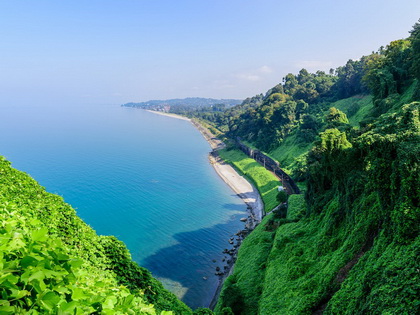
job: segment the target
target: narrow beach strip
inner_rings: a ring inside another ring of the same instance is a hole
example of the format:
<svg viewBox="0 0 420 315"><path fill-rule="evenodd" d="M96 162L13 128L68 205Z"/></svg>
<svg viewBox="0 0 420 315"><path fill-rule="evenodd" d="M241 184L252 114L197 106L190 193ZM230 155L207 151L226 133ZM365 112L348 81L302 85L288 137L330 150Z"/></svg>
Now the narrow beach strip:
<svg viewBox="0 0 420 315"><path fill-rule="evenodd" d="M174 118L189 121L191 121L192 120L188 118L180 115L174 114L163 112L150 110L144 109L145 111L156 114L160 115Z"/></svg>
<svg viewBox="0 0 420 315"><path fill-rule="evenodd" d="M209 159L213 167L217 173L230 188L246 203L251 213L250 214L251 217L249 229L253 229L257 223L261 222L263 215L263 210L264 206L260 195L257 189L247 180L242 176L229 164L225 162L219 157L211 154Z"/></svg>

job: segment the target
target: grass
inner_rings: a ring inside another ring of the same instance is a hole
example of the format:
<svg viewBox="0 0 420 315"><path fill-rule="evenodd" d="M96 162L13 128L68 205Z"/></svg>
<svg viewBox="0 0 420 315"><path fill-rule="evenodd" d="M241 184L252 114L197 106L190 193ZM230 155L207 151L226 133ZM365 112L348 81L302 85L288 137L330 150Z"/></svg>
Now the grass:
<svg viewBox="0 0 420 315"><path fill-rule="evenodd" d="M257 188L262 198L264 204L264 208L267 213L278 205L276 198L278 193L277 187L281 185L281 183L276 176L253 159L249 157L241 151L236 149L224 149L219 151L220 157L232 165L242 174L252 182Z"/></svg>
<svg viewBox="0 0 420 315"><path fill-rule="evenodd" d="M281 167L286 173L291 174L292 170L293 169L297 159L304 156L308 152L309 152L312 147L312 143L307 144L303 144L298 141L296 134L292 134L286 138L277 148L269 153L269 156L278 161Z"/></svg>
<svg viewBox="0 0 420 315"><path fill-rule="evenodd" d="M304 215L306 211L306 205L304 197L304 194L295 194L289 196L288 201L287 219L292 220L299 219L304 216Z"/></svg>
<svg viewBox="0 0 420 315"><path fill-rule="evenodd" d="M265 315L280 314L310 314L319 309L323 303L332 297L324 314L354 314L356 309L363 313L374 314L376 309L382 310L384 314L394 314L406 310L414 310L413 295L417 294L419 277L416 256L420 247L420 237L410 245L390 243L384 232L377 238L370 251L360 258L355 258L366 245L369 229L380 221L379 200L375 193L361 197L354 205L354 214L337 221L336 214L340 206L339 197L332 199L320 216L303 218L296 222L285 221L274 231L267 229L267 225L275 216L270 215L245 239L240 249L234 272L224 286L216 311L226 306L240 305L241 309L237 309L237 313L248 315L255 314ZM292 216L303 210L303 202L300 196L295 195L289 201ZM343 274L349 262L355 260L355 266L340 284L338 275ZM372 287L370 292L366 287L367 282Z"/></svg>
<svg viewBox="0 0 420 315"><path fill-rule="evenodd" d="M372 96L368 95L366 96L355 96L337 101L331 104L329 107L334 107L340 110L346 114L349 120L350 125L354 127L359 127L359 122L363 120L370 112L373 107Z"/></svg>
<svg viewBox="0 0 420 315"><path fill-rule="evenodd" d="M282 169L289 174L293 174L293 170L298 166L297 161L300 159L304 159L305 155L312 149L312 143L301 143L298 139L296 133L293 133L287 137L278 147L267 154L268 155L279 162ZM330 107L335 107L348 115L349 122L353 127L358 127L360 122L369 114L373 107L372 96L356 96L341 100L330 104Z"/></svg>

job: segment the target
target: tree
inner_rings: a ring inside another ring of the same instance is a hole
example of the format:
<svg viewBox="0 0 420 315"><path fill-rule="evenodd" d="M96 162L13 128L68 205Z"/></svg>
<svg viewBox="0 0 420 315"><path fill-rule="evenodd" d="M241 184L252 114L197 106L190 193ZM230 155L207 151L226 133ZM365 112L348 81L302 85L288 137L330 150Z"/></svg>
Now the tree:
<svg viewBox="0 0 420 315"><path fill-rule="evenodd" d="M349 123L347 116L345 113L334 107L332 107L329 109L329 113L326 117L326 119L327 123L331 126L332 125L347 124Z"/></svg>
<svg viewBox="0 0 420 315"><path fill-rule="evenodd" d="M321 143L320 148L325 151L330 152L330 153L337 150L342 150L352 147L351 143L347 140L346 134L344 132L340 132L338 129L334 128L332 129L328 129L321 133L320 132Z"/></svg>
<svg viewBox="0 0 420 315"><path fill-rule="evenodd" d="M411 70L414 76L419 80L420 80L420 18L418 23L417 21L410 32L410 37L412 49L412 63Z"/></svg>

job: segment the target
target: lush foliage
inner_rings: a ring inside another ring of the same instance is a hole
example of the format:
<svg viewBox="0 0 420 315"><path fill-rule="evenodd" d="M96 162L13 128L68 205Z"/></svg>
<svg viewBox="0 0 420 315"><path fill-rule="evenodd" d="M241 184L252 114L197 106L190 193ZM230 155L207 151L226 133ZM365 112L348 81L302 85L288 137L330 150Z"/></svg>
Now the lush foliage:
<svg viewBox="0 0 420 315"><path fill-rule="evenodd" d="M1 243L0 250L1 264L2 268L1 273L0 288L2 296L0 310L1 314L29 314L48 313L71 314L87 314L99 312L103 314L134 314L134 312L148 314L156 314L153 305L148 305L140 294L134 295L127 288L120 286L110 277L104 277L99 272L91 273L92 269L84 268L84 261L68 255L70 251L55 235L49 235L46 228L40 228L40 221L34 219L29 222L25 218L14 211L10 212L4 209L0 215L2 224L0 231Z"/></svg>
<svg viewBox="0 0 420 315"><path fill-rule="evenodd" d="M1 294L0 309L2 314L38 313L79 314L101 313L106 314L153 314L158 313L167 314L171 310L177 314L190 314L193 312L158 283L147 270L138 266L132 261L128 252L124 245L112 237L99 236L76 215L75 211L58 196L48 193L27 175L12 168L9 163L1 157L0 164L0 289Z"/></svg>
<svg viewBox="0 0 420 315"><path fill-rule="evenodd" d="M301 71L298 76L288 75L283 86L283 106L289 101L297 102L296 94L310 106L296 118L297 110L292 111L296 121L275 127L276 132L288 128L288 132L269 154L290 168L293 174L305 180L307 184L305 196L289 196L286 218L274 214L266 218L241 246L235 271L225 282L216 311L230 306L236 314L416 314L420 307L420 147L419 95L420 24L416 23L408 39L396 41L357 62L349 62L337 71L329 92L320 94L314 86L305 94L298 91L299 75L305 77L306 73ZM275 115L256 107L259 116L253 121L267 121ZM317 136L302 142L305 128L316 132ZM370 89L372 96L351 95L367 92L366 87ZM259 148L258 137L247 137ZM353 96L346 99L336 100L336 98ZM246 132L239 136L251 135Z"/></svg>
<svg viewBox="0 0 420 315"><path fill-rule="evenodd" d="M324 132L308 157L309 171L307 199L309 206L304 216L302 197L289 199L290 208L286 220L281 219L276 223L274 218L268 217L241 247L235 272L226 282L217 308L241 304L241 314L304 314L322 310L327 314L382 313L415 313L420 303L419 270L420 230L420 191L419 170L420 142L419 103L413 103L402 107L398 112L390 113L382 117L368 130L349 140L344 133L336 129L330 129Z"/></svg>
<svg viewBox="0 0 420 315"><path fill-rule="evenodd" d="M217 314L225 307L230 307L235 314L258 314L258 302L263 290L263 282L268 255L270 254L273 240L273 231L267 231L264 227L265 223L268 222L273 215L268 215L263 221L246 239L240 249L237 260L235 264L235 270L234 274L226 279L215 310Z"/></svg>

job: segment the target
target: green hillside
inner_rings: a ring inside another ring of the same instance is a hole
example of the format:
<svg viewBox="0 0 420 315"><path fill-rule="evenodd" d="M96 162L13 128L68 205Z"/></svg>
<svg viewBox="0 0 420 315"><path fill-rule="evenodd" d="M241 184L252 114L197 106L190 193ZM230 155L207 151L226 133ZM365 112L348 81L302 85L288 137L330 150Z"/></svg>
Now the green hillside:
<svg viewBox="0 0 420 315"><path fill-rule="evenodd" d="M125 245L114 237L99 236L77 216L73 208L64 202L61 197L49 193L34 180L24 173L12 168L9 162L1 157L0 162L0 268L0 314L117 314L192 314L191 310L151 276L150 272L133 262Z"/></svg>
<svg viewBox="0 0 420 315"><path fill-rule="evenodd" d="M260 105L256 107L234 108L238 114L228 119L229 130L224 133L233 140L239 137L279 161L280 165L297 180L305 184L305 194L290 196L286 218L275 213L266 217L262 222L241 245L233 274L225 281L215 313L231 311L236 314L416 314L420 308L420 123L419 118L420 102L420 24L416 23L408 39L395 41L376 53L348 63L331 74L320 73L310 74L304 69L297 75L287 74L283 84L268 91ZM323 90L316 84L325 81L329 87ZM212 123L217 127L217 119Z"/></svg>

